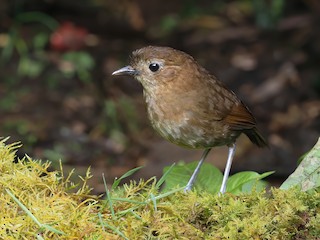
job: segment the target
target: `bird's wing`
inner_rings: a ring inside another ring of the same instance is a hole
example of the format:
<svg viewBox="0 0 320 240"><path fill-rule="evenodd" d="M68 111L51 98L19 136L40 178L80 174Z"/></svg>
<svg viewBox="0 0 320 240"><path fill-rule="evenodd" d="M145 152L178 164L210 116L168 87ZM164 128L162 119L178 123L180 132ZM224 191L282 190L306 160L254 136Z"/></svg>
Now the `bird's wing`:
<svg viewBox="0 0 320 240"><path fill-rule="evenodd" d="M229 125L231 130L235 130L235 131L239 130L250 129L256 126L256 122L253 116L246 106L241 102L238 103L234 104L229 113L223 119L224 122Z"/></svg>

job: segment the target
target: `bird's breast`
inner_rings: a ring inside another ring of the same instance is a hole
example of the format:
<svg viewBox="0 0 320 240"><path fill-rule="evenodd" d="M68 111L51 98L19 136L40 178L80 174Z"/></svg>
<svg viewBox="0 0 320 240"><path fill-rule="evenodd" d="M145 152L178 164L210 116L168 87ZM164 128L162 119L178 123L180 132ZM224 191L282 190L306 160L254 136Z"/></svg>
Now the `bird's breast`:
<svg viewBox="0 0 320 240"><path fill-rule="evenodd" d="M147 105L148 116L154 129L163 137L169 141L178 145L190 148L207 148L215 146L225 145L228 141L232 142L235 136L231 136L226 125L219 121L212 120L212 118L203 118L197 105L193 102L186 101L182 103L178 100L180 98L173 99L169 99L165 96L150 96L145 93L145 97Z"/></svg>

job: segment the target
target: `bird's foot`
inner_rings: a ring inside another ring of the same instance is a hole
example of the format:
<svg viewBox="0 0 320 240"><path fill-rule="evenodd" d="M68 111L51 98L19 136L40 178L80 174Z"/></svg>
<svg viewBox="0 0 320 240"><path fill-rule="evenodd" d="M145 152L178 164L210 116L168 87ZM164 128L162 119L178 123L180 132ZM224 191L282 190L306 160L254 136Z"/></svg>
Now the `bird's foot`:
<svg viewBox="0 0 320 240"><path fill-rule="evenodd" d="M187 193L191 191L192 185L189 184L188 183L184 189L184 193Z"/></svg>

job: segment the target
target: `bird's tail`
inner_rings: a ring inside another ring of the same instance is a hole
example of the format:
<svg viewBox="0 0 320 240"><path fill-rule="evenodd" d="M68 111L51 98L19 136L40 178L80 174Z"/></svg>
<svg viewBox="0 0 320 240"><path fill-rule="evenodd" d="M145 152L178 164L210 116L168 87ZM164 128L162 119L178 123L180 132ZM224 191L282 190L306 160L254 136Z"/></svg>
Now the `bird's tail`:
<svg viewBox="0 0 320 240"><path fill-rule="evenodd" d="M264 147L268 146L268 144L267 142L258 131L257 128L253 128L253 129L248 130L244 132L250 140L253 143L259 147Z"/></svg>

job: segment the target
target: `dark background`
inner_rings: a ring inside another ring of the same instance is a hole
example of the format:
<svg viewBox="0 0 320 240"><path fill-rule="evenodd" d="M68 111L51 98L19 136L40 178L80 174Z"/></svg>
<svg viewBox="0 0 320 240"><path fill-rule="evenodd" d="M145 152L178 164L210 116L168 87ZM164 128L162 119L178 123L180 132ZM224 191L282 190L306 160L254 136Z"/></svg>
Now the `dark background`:
<svg viewBox="0 0 320 240"><path fill-rule="evenodd" d="M9 142L21 141L24 145L17 153L22 158L26 153L35 158L52 161L52 168L59 168L59 159L63 161L64 172L76 167L77 174L83 175L90 165L93 176L90 183L96 192L104 192L101 174L105 173L108 183L133 167L145 165L133 178L161 176L163 167L179 161L194 161L199 159L201 151L186 150L167 142L156 135L149 125L142 96L142 89L139 83L128 77L112 77L111 72L126 65L129 54L135 49L148 45L170 46L188 52L202 65L215 74L247 104L257 119L259 128L270 144L270 149L259 149L251 144L246 137L239 137L235 162L232 168L233 172L252 170L260 172L275 170L275 174L268 180L277 185L295 169L299 157L311 148L319 137L320 121L320 2L316 0L294 1L277 0L201 1L189 0L168 2L151 0L128 1L81 0L77 1L48 0L4 1L0 1L0 46L1 50L0 93L0 136L10 136ZM227 148L215 148L207 160L223 170L226 161Z"/></svg>

